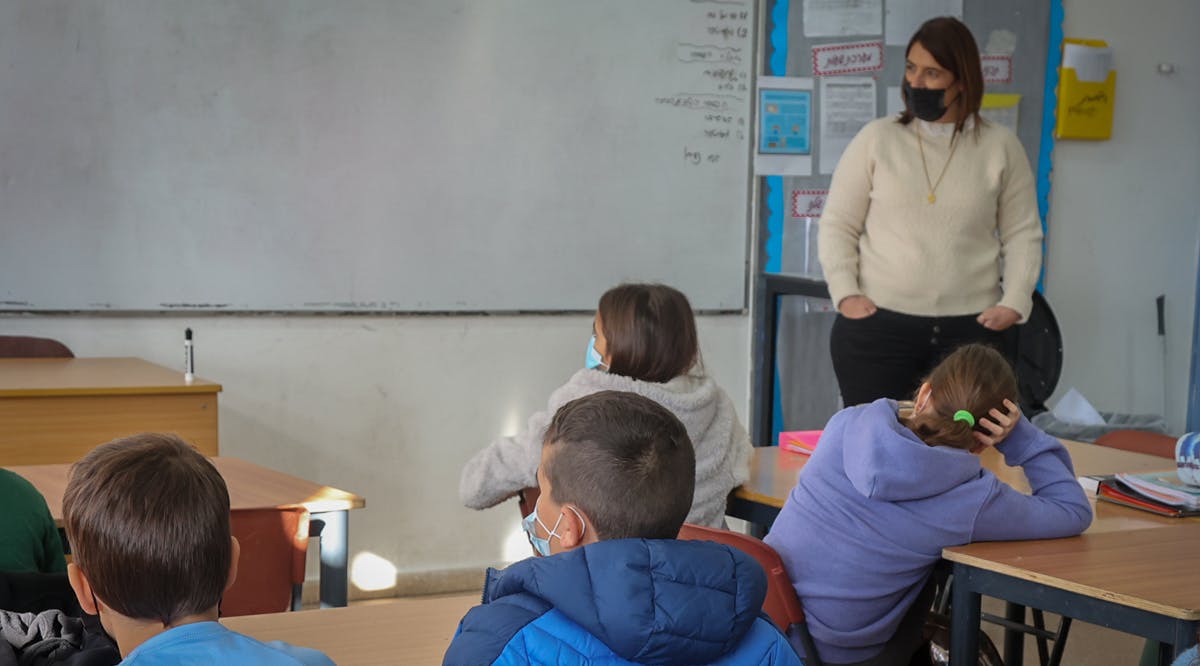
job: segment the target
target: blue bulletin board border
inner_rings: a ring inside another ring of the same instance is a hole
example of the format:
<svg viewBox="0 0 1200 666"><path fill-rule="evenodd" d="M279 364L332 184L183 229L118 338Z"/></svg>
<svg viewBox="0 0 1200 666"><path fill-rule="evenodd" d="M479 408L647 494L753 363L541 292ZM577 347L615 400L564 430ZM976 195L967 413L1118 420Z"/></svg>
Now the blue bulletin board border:
<svg viewBox="0 0 1200 666"><path fill-rule="evenodd" d="M769 273L781 272L783 229L785 201L783 176L766 176L765 189L767 239L765 243L763 271ZM788 38L789 0L776 0L770 18L770 32L768 38L768 76L786 76L786 67L788 47Z"/></svg>
<svg viewBox="0 0 1200 666"><path fill-rule="evenodd" d="M768 273L779 273L781 269L785 206L784 180L782 176L767 176L766 180L767 240L765 246L765 262L763 270ZM772 76L786 76L786 68L788 48L788 27L790 4L789 0L776 0L771 16L771 28L769 39L768 74ZM771 371L775 374L774 381L771 438L770 442L754 442L755 445L774 444L778 441L778 434L783 428L783 408L778 365L773 358L770 363ZM778 335L778 326L770 333L773 337Z"/></svg>
<svg viewBox="0 0 1200 666"><path fill-rule="evenodd" d="M1056 121L1057 91L1062 55L1064 9L1061 0L1052 0L1050 10L1050 31L1045 76L1045 86L1043 98L1042 128L1037 168L1037 203L1043 231L1043 261L1036 289L1043 292L1045 269L1047 223L1049 208L1050 179L1053 166L1053 150L1055 145L1054 130Z"/></svg>

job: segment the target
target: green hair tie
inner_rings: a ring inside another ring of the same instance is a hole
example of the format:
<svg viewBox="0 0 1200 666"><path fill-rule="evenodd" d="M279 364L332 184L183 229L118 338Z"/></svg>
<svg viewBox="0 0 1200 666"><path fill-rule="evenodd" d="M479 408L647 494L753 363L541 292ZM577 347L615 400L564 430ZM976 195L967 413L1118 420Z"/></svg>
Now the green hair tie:
<svg viewBox="0 0 1200 666"><path fill-rule="evenodd" d="M954 413L953 419L955 422L960 421L967 421L972 428L977 424L975 418L968 410L959 410Z"/></svg>

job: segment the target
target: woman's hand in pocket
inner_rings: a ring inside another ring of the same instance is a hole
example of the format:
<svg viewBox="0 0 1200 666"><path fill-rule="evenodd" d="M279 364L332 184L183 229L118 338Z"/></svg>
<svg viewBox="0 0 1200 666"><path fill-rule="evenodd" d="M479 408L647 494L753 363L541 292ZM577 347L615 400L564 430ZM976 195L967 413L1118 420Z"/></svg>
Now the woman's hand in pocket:
<svg viewBox="0 0 1200 666"><path fill-rule="evenodd" d="M847 296L838 304L838 312L848 319L863 319L876 313L877 309L874 303L868 297L861 295Z"/></svg>
<svg viewBox="0 0 1200 666"><path fill-rule="evenodd" d="M977 322L984 327L990 330L999 332L1007 329L1018 322L1021 317L1017 311L1005 306L997 305L983 311L977 318Z"/></svg>

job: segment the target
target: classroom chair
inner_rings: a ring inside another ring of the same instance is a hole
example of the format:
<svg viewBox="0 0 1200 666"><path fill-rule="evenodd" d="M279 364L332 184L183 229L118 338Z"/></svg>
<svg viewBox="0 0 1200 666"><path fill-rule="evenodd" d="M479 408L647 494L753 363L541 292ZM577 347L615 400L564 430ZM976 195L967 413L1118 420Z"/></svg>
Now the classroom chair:
<svg viewBox="0 0 1200 666"><path fill-rule="evenodd" d="M1013 363L1018 382L1019 400L1022 412L1030 417L1047 410L1045 403L1051 397L1060 379L1063 362L1063 337L1055 316L1049 304L1040 292L1036 291L1032 293L1032 309L1025 324L1012 327L1006 332L1002 350Z"/></svg>
<svg viewBox="0 0 1200 666"><path fill-rule="evenodd" d="M1137 430L1116 430L1105 434L1096 439L1094 444L1101 446L1150 455L1174 460L1176 457L1175 450L1177 438L1169 435Z"/></svg>
<svg viewBox="0 0 1200 666"><path fill-rule="evenodd" d="M74 354L67 346L54 339L25 336L0 336L0 358L73 358Z"/></svg>
<svg viewBox="0 0 1200 666"><path fill-rule="evenodd" d="M300 609L309 534L309 512L302 508L237 509L231 512L231 526L233 535L238 539L241 551L235 583L223 596L220 608L222 617L280 612Z"/></svg>
<svg viewBox="0 0 1200 666"><path fill-rule="evenodd" d="M771 620L789 639L798 638L805 654L804 663L808 666L821 666L821 660L808 630L802 606L778 554L773 548L756 538L731 531L685 523L678 536L682 540L707 540L731 546L753 557L763 567L768 579L767 595L763 603L763 611Z"/></svg>

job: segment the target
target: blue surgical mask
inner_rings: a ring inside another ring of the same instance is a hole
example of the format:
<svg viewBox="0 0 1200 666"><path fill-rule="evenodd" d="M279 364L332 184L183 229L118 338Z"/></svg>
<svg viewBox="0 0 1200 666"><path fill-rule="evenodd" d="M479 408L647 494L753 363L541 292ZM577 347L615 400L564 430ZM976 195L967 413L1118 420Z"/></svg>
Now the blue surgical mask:
<svg viewBox="0 0 1200 666"><path fill-rule="evenodd" d="M595 349L596 336L593 334L590 339L587 348L585 358L585 368L591 369L607 370L607 364L604 363L602 357Z"/></svg>
<svg viewBox="0 0 1200 666"><path fill-rule="evenodd" d="M535 550L543 557L551 556L550 545L550 538L559 537L556 531L563 517L561 512L552 529L547 527L538 515L537 507L540 502L540 496L532 512L522 520L522 527ZM545 538L537 536L535 524L540 525L549 535ZM586 524L583 520L582 516L574 507L566 507L575 512L583 525L583 531L581 535L586 532Z"/></svg>

